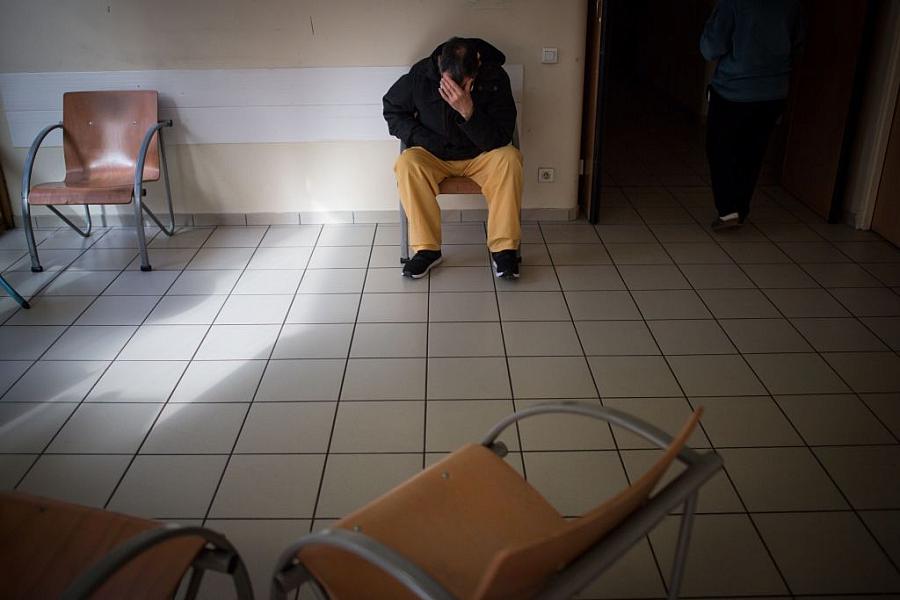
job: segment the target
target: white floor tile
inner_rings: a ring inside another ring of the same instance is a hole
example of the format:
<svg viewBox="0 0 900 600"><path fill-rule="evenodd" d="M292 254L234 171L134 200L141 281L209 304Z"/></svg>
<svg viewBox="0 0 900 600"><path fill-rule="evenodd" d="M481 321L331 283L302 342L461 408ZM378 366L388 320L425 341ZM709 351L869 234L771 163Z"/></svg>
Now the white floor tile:
<svg viewBox="0 0 900 600"><path fill-rule="evenodd" d="M196 360L205 360L259 359L268 357L271 353L281 325L213 325L203 343L197 352Z"/></svg>
<svg viewBox="0 0 900 600"><path fill-rule="evenodd" d="M193 356L209 327L205 325L144 325L138 329L134 336L126 346L118 358L122 360L191 360Z"/></svg>
<svg viewBox="0 0 900 600"><path fill-rule="evenodd" d="M3 397L3 401L14 402L80 402L91 389L107 367L109 363L105 361L76 361L40 361L34 364Z"/></svg>
<svg viewBox="0 0 900 600"><path fill-rule="evenodd" d="M46 353L45 358L49 360L114 360L137 328L133 326L85 326L77 325L69 328L54 344Z"/></svg>
<svg viewBox="0 0 900 600"><path fill-rule="evenodd" d="M179 379L187 366L187 362L179 361L114 361L85 400L89 402L166 402Z"/></svg>
<svg viewBox="0 0 900 600"><path fill-rule="evenodd" d="M160 300L160 296L102 296L97 298L76 322L76 325L141 325Z"/></svg>

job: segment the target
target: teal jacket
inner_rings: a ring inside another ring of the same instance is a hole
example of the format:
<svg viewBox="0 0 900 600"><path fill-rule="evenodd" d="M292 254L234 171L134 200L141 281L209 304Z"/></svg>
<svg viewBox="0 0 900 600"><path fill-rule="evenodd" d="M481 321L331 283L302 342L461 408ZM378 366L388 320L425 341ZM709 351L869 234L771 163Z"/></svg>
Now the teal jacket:
<svg viewBox="0 0 900 600"><path fill-rule="evenodd" d="M800 0L719 0L705 27L700 43L700 50L707 61L718 61L711 85L725 99L741 102L752 102L784 99L788 96L790 76L794 60L801 51L805 40L805 30Z"/></svg>

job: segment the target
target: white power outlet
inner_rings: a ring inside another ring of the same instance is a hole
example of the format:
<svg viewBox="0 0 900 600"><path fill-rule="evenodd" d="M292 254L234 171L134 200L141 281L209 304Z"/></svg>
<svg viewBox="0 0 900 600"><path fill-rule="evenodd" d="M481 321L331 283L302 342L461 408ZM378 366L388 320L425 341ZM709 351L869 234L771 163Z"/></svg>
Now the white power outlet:
<svg viewBox="0 0 900 600"><path fill-rule="evenodd" d="M546 183L551 183L555 181L555 168L538 168L538 176L539 182Z"/></svg>

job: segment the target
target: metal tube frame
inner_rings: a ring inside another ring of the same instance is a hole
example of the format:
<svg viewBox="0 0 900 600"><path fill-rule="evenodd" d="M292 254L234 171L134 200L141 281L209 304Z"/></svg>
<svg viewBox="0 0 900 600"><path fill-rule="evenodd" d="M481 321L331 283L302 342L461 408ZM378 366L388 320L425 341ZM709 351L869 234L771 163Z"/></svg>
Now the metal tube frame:
<svg viewBox="0 0 900 600"><path fill-rule="evenodd" d="M86 238L90 236L92 231L92 219L89 205L84 205L85 213L85 221L88 229L84 230L69 219L53 205L49 205L46 207L55 214L71 228L78 233L81 237Z"/></svg>
<svg viewBox="0 0 900 600"><path fill-rule="evenodd" d="M0 285L9 295L12 298L24 309L29 309L30 305L28 301L23 298L0 273Z"/></svg>
<svg viewBox="0 0 900 600"><path fill-rule="evenodd" d="M223 535L203 527L168 524L163 527L143 532L114 549L77 578L61 596L62 600L86 600L113 575L133 559L154 547L171 539L185 537L200 537L210 546L196 557L192 565L193 570L187 591L196 594L204 570L213 569L231 575L233 580L238 600L253 600L253 591L247 570L239 554L229 541ZM187 594L187 600L191 600L195 597Z"/></svg>
<svg viewBox="0 0 900 600"><path fill-rule="evenodd" d="M648 501L551 580L538 596L542 600L564 600L576 595L613 564L677 507L684 505L668 589L668 599L677 600L683 577L699 488L723 466L721 458L712 452L701 454L685 446L676 456L687 468ZM284 600L288 592L306 583L316 583L314 578L299 561L298 554L302 548L322 544L340 548L365 559L402 583L420 598L442 600L453 597L419 567L401 555L359 532L340 530L326 530L305 536L282 553L273 577L271 600ZM506 428L522 419L544 414L571 414L599 419L631 431L662 449L668 448L672 441L672 437L648 423L615 409L578 403L557 403L538 406L509 415L491 429L481 444L502 457L507 453L506 446L497 439Z"/></svg>
<svg viewBox="0 0 900 600"><path fill-rule="evenodd" d="M137 157L132 195L135 206L136 230L141 258L141 271L151 271L143 222L143 216L145 212L166 236L173 236L175 229L175 218L162 128L173 126L173 120L161 120L149 128L142 141ZM170 222L169 227L164 226L158 217L143 202L143 172L148 150L154 134L158 134L160 155ZM22 206L22 215L33 272L43 272L35 242L28 198L30 191L34 163L38 150L48 134L55 129L64 127L61 122L45 128L37 135L28 153L23 171L21 198ZM87 229L83 230L58 210L55 206L49 205L48 208L70 227L83 237L90 237L92 229L92 220L89 205L85 205L85 218Z"/></svg>
<svg viewBox="0 0 900 600"><path fill-rule="evenodd" d="M688 467L658 494L579 559L583 564L581 569L568 568L552 581L539 597L545 599L569 598L580 591L599 575L682 502L684 507L669 584L668 596L670 600L677 599L683 577L699 488L722 467L721 457L713 453L700 454L685 445L676 457ZM496 440L507 427L523 419L543 414L572 414L598 419L626 429L665 450L672 442L672 437L654 426L628 414L614 409L572 402L541 405L511 414L495 425L485 437L482 444L501 456L505 455L506 446ZM617 544L616 533L620 539Z"/></svg>
<svg viewBox="0 0 900 600"><path fill-rule="evenodd" d="M152 266L150 264L143 221L143 213L146 213L166 236L173 236L175 229L175 219L162 129L173 125L173 120L160 120L157 124L153 125L147 130L138 153L134 178L134 185L132 195L135 207L135 225L141 259L141 271L152 271ZM154 135L159 135L159 147L168 208L170 219L170 225L167 229L143 201L143 171L149 146Z"/></svg>
<svg viewBox="0 0 900 600"><path fill-rule="evenodd" d="M327 529L304 536L285 550L278 559L271 586L271 600L286 600L288 593L306 583L316 583L314 578L299 562L298 553L304 548L315 546L327 546L340 549L355 555L384 571L403 585L418 598L425 600L453 600L454 596L415 563L381 543L359 532L336 529Z"/></svg>
<svg viewBox="0 0 900 600"><path fill-rule="evenodd" d="M39 132L32 144L27 155L23 170L21 193L22 217L28 249L30 255L32 272L42 272L43 268L40 263L33 232L33 225L31 221L30 206L28 201L35 158L42 143L48 134L55 129L63 127L64 123L60 122L46 127Z"/></svg>

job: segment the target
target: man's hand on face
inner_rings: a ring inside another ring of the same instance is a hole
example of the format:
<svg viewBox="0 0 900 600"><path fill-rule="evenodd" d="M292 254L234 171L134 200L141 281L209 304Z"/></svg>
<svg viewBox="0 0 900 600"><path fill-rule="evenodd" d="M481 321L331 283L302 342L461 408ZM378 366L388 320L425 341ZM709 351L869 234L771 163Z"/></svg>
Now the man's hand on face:
<svg viewBox="0 0 900 600"><path fill-rule="evenodd" d="M474 83L474 79L470 77L465 78L461 86L454 81L448 73L444 73L439 84L439 92L443 99L467 121L470 119L474 111L474 104L471 95L471 91Z"/></svg>

